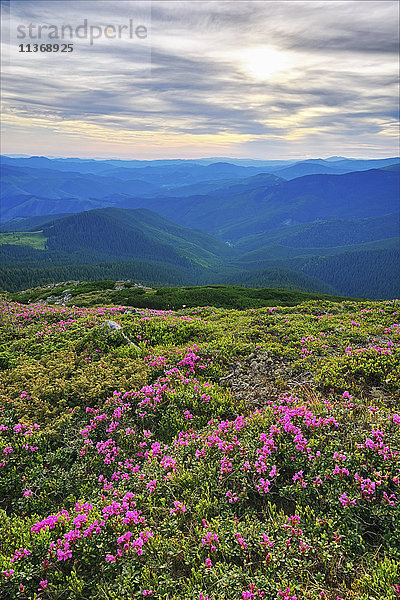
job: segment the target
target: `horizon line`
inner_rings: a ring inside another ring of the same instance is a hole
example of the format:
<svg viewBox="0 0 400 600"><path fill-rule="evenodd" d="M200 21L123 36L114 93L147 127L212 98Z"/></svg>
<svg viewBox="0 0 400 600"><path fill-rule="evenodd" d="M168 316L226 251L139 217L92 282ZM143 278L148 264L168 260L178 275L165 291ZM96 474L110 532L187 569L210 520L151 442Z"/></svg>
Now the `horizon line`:
<svg viewBox="0 0 400 600"><path fill-rule="evenodd" d="M360 157L337 155L330 155L325 157L321 156L315 157L304 156L296 157L262 158L254 158L247 156L236 157L234 156L205 156L193 158L166 158L162 157L156 158L122 158L117 156L105 157L94 156L88 157L77 156L45 155L41 154L35 155L15 153L2 153L0 156L8 158L44 158L50 160L66 160L99 161L107 161L111 160L115 161L128 162L132 161L141 162L170 161L191 161L216 160L214 161L241 160L259 162L299 161L316 160L328 160L334 158L339 161L344 159L349 160L377 160L400 159L400 156L390 156L378 157L375 155L368 157Z"/></svg>

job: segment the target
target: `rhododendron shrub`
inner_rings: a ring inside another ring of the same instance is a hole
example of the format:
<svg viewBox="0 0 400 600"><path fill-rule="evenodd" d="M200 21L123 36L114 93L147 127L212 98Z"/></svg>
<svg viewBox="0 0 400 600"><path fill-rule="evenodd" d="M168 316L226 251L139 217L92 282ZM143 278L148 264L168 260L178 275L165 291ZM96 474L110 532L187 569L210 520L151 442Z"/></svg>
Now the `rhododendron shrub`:
<svg viewBox="0 0 400 600"><path fill-rule="evenodd" d="M226 600L247 598L290 599L395 599L399 592L400 537L398 525L400 514L399 302L325 303L310 302L298 307L236 311L207 308L179 312L142 310L132 315L122 307L75 308L4 303L2 329L13 363L3 371L0 408L0 597L7 599L126 599L136 598ZM121 336L107 337L104 323L111 319L119 323L134 347Z"/></svg>

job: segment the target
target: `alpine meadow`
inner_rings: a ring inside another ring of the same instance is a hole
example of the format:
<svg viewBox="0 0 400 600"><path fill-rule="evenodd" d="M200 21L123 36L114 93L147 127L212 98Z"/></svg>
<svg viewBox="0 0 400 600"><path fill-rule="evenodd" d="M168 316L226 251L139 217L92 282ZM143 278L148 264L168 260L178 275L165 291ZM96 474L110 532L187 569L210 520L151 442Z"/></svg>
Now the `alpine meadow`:
<svg viewBox="0 0 400 600"><path fill-rule="evenodd" d="M99 0L2 0L2 129L0 209L0 600L396 600L400 595L400 169L398 125L399 7L397 0Z"/></svg>

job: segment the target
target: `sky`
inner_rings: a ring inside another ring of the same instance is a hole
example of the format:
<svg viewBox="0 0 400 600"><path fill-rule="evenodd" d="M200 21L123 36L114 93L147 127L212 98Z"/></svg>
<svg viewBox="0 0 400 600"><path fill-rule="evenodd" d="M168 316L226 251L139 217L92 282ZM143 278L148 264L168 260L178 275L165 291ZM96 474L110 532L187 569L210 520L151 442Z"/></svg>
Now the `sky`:
<svg viewBox="0 0 400 600"><path fill-rule="evenodd" d="M398 156L398 0L340 0L178 1L20 0L2 1L3 56L2 111L2 153L10 154L136 159L220 157L271 159L326 157L333 155L368 158ZM27 52L27 44L51 44L73 43L73 52ZM65 39L60 39L63 25Z"/></svg>

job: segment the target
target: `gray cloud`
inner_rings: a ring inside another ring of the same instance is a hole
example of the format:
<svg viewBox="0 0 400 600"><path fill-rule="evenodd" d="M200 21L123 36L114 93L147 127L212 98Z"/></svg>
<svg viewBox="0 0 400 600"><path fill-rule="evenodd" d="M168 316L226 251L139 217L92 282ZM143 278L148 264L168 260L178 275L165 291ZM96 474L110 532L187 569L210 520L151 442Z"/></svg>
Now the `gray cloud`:
<svg viewBox="0 0 400 600"><path fill-rule="evenodd" d="M92 45L76 40L74 53L63 56L30 56L16 54L13 43L4 47L12 62L3 80L4 110L18 124L18 118L49 120L49 131L56 120L71 120L117 131L185 134L203 136L224 133L261 140L270 137L277 150L291 145L290 138L304 137L304 150L317 133L336 139L339 146L344 144L346 136L359 137L361 146L370 135L371 147L381 144L383 152L391 143L386 133L377 141L381 131L396 118L397 94L395 86L398 35L396 29L397 1L326 1L322 2L298 1L244 2L176 2L152 1L150 39L143 44L129 40L100 41ZM123 23L129 18L148 19L150 4L126 2L28 2L12 2L12 23L53 23L62 16L63 21L79 24L85 19L94 24ZM242 51L266 46L285 52L298 61L287 77L254 77L242 62ZM243 148L263 147L263 141L258 145L244 140Z"/></svg>

